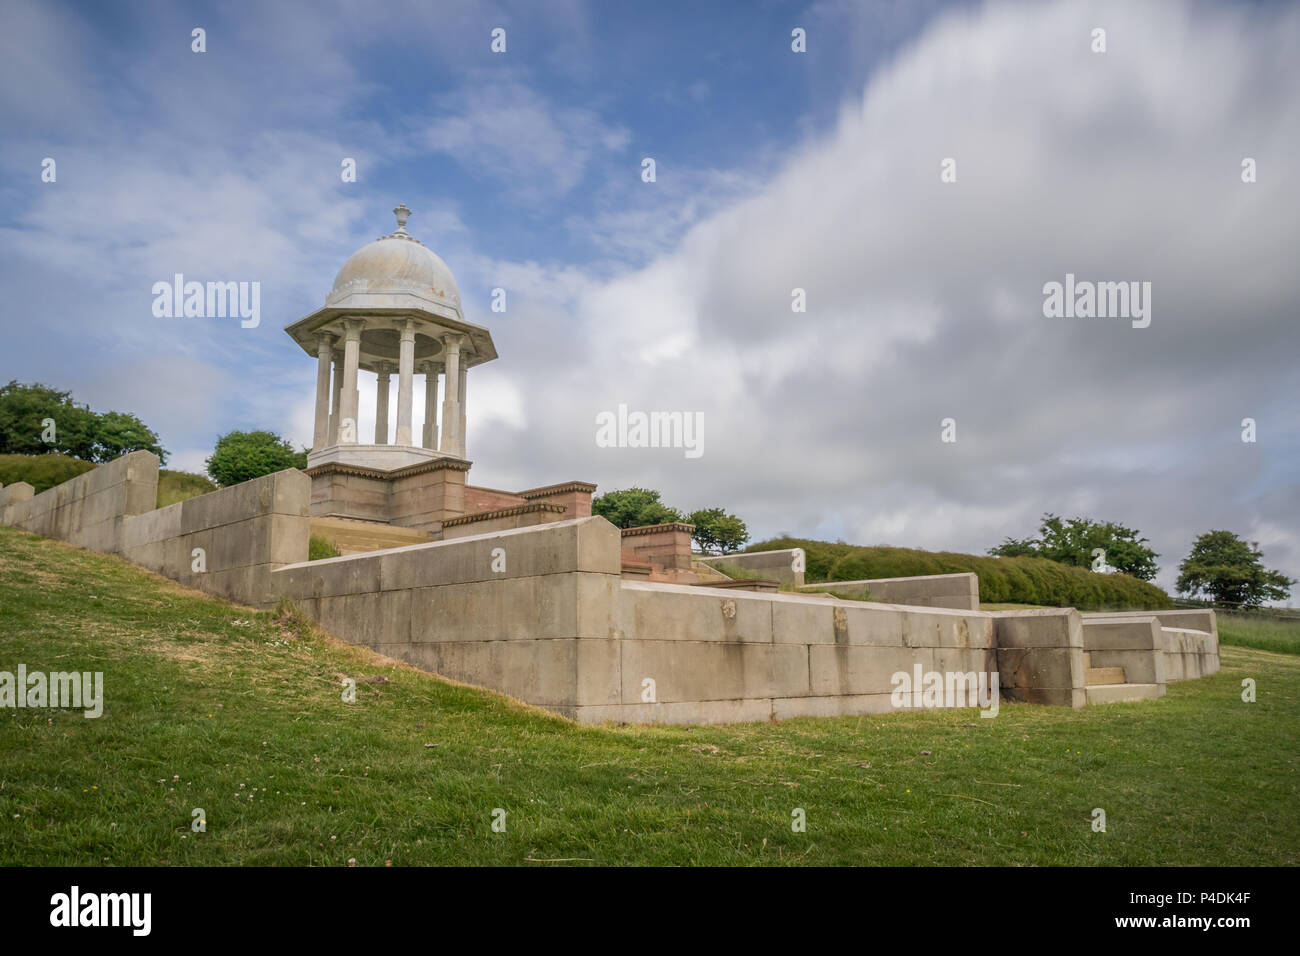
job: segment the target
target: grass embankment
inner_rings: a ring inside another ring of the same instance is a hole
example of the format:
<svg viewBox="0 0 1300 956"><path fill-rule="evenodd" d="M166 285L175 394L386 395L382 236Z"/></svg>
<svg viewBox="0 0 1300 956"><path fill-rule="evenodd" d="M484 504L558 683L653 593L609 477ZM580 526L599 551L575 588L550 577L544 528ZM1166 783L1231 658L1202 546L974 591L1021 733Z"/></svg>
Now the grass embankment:
<svg viewBox="0 0 1300 956"><path fill-rule="evenodd" d="M979 579L980 601L992 604L1021 604L1064 607L1069 606L1084 610L1163 609L1174 607L1166 592L1145 581L1121 574L1098 574L1087 569L1033 557L1006 558L889 547L868 547L784 537L751 545L746 551L761 551L803 547L807 560L806 581L814 583L966 572L975 572Z"/></svg>
<svg viewBox="0 0 1300 956"><path fill-rule="evenodd" d="M32 485L36 495L98 466L93 463L59 454L35 455L0 454L0 486L22 481ZM217 486L205 476L181 471L160 469L157 502L159 508L217 490Z"/></svg>
<svg viewBox="0 0 1300 956"><path fill-rule="evenodd" d="M73 865L182 864L544 864L558 861L603 864L1300 864L1296 739L1300 731L1300 658L1225 647L1223 672L1212 678L1172 686L1163 700L1077 710L1004 704L993 720L969 710L713 727L583 727L481 690L455 685L329 638L289 616L252 612L181 588L121 561L0 527L0 670L90 670L104 673L106 704L98 720L70 711L0 709L0 863ZM1240 680L1257 678L1259 702L1240 701ZM1089 828L1094 807L1107 811L1107 833ZM341 700L343 676L357 680L355 704ZM506 833L491 830L494 808L506 809ZM807 813L807 833L790 829L796 807ZM190 832L195 808L203 809L208 832Z"/></svg>
<svg viewBox="0 0 1300 956"><path fill-rule="evenodd" d="M1300 619L1282 617L1270 614L1266 611L1250 612L1216 611L1221 645L1225 644L1291 654L1300 654Z"/></svg>
<svg viewBox="0 0 1300 956"><path fill-rule="evenodd" d="M94 463L59 454L36 455L0 454L0 486L20 482L31 484L36 495L96 467Z"/></svg>

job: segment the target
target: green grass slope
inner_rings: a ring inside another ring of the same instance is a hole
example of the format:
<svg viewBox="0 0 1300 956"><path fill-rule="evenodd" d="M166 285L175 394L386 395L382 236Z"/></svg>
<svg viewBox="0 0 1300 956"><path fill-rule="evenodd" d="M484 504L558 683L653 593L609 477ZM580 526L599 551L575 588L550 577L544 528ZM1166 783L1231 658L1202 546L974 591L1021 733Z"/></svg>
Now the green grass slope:
<svg viewBox="0 0 1300 956"><path fill-rule="evenodd" d="M97 467L94 463L58 454L34 455L0 454L0 486L22 481L30 483L37 494ZM158 508L217 490L217 486L205 476L181 471L160 469L157 502Z"/></svg>
<svg viewBox="0 0 1300 956"><path fill-rule="evenodd" d="M157 502L159 508L218 490L216 484L204 476L188 472L160 469Z"/></svg>
<svg viewBox="0 0 1300 956"><path fill-rule="evenodd" d="M30 865L426 864L593 865L628 864L1300 864L1300 819L1297 814L1300 657L1225 647L1223 672L1213 678L1173 686L1164 700L1075 711L1005 704L993 720L969 710L697 728L579 726L488 692L456 685L327 637L288 615L252 612L187 590L116 559L0 527L0 669L103 671L107 704L99 720L72 711L0 709L0 863ZM1240 701L1240 680L1249 675L1258 681L1259 703ZM340 699L345 674L357 680L356 703ZM1107 811L1107 832L1090 830L1095 806ZM807 832L791 832L795 808L806 811ZM506 810L506 832L492 832L493 809ZM203 810L207 832L190 831L194 809Z"/></svg>
<svg viewBox="0 0 1300 956"><path fill-rule="evenodd" d="M1173 608L1173 602L1163 590L1147 582L1122 574L1101 574L1036 557L1006 558L890 547L868 547L787 537L782 537L751 545L746 551L762 551L801 547L807 554L807 580L811 583L965 572L978 574L981 603L1073 607L1083 610L1157 609Z"/></svg>

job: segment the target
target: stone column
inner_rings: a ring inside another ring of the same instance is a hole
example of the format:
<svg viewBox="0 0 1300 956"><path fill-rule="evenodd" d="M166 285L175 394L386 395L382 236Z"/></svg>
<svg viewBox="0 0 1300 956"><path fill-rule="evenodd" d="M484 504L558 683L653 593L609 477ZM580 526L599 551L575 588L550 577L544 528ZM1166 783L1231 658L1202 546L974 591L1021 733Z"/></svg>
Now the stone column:
<svg viewBox="0 0 1300 956"><path fill-rule="evenodd" d="M388 422L390 390L390 377L391 367L386 364L380 364L377 371L376 422L374 444L379 445L387 445L389 439Z"/></svg>
<svg viewBox="0 0 1300 956"><path fill-rule="evenodd" d="M330 406L331 398L331 365L333 336L327 333L319 333L317 337L318 351L318 370L317 377L313 445L313 449L317 451L327 446L329 439Z"/></svg>
<svg viewBox="0 0 1300 956"><path fill-rule="evenodd" d="M441 363L429 361L422 364L422 370L425 376L425 413L422 436L422 448L433 450L437 450L438 444L437 402L438 388L438 377L441 372Z"/></svg>
<svg viewBox="0 0 1300 956"><path fill-rule="evenodd" d="M360 337L365 321L358 319L347 319L345 323L343 379L339 423L339 444L358 442L357 426L358 408L359 401L357 382L360 354ZM347 427L350 420L351 428Z"/></svg>
<svg viewBox="0 0 1300 956"><path fill-rule="evenodd" d="M329 420L329 433L326 445L330 446L338 444L341 397L342 393L343 365L342 355L336 351L333 356L333 394Z"/></svg>
<svg viewBox="0 0 1300 956"><path fill-rule="evenodd" d="M466 404L468 366L462 361L459 369L458 394L460 413L458 428L458 445L460 458L466 457L467 415L467 402Z"/></svg>
<svg viewBox="0 0 1300 956"><path fill-rule="evenodd" d="M457 431L460 425L460 413L459 388L461 335L449 334L443 338L445 349L445 379L444 400L442 410L442 430L440 450L446 454L459 457L461 455L459 438Z"/></svg>
<svg viewBox="0 0 1300 956"><path fill-rule="evenodd" d="M412 446L414 348L415 330L414 320L407 320L402 329L400 339L398 404L396 438L395 444L402 446Z"/></svg>

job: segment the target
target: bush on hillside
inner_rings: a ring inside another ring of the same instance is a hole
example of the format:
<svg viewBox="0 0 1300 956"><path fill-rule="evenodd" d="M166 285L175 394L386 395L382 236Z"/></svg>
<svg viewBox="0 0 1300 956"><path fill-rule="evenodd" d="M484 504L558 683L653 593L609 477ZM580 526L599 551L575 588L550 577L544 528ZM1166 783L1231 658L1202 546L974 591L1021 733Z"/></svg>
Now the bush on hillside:
<svg viewBox="0 0 1300 956"><path fill-rule="evenodd" d="M19 482L25 482L31 485L37 494L95 468L94 463L55 453L31 455L21 454L0 454L0 485L7 485Z"/></svg>
<svg viewBox="0 0 1300 956"><path fill-rule="evenodd" d="M1112 609L1166 609L1174 606L1168 595L1158 587L1122 573L1104 574L1038 557L992 557L891 547L864 547L784 537L753 545L747 551L761 551L803 547L807 557L806 579L809 583L968 572L978 575L980 600L987 603L1018 603L1048 606L1074 607L1083 610Z"/></svg>
<svg viewBox="0 0 1300 956"><path fill-rule="evenodd" d="M206 461L208 474L220 487L228 487L286 469L307 467L307 451L295 452L289 441L268 431L246 431L233 431L219 437L212 455Z"/></svg>

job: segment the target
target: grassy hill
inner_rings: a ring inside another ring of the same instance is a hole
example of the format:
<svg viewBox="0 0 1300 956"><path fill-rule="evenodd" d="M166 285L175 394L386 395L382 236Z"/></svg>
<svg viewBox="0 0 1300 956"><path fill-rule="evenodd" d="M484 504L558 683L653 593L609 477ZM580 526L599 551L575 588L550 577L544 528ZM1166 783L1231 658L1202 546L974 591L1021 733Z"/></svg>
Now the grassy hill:
<svg viewBox="0 0 1300 956"><path fill-rule="evenodd" d="M20 482L30 483L37 494L96 467L93 463L60 454L36 455L0 454L0 486Z"/></svg>
<svg viewBox="0 0 1300 956"><path fill-rule="evenodd" d="M1102 574L1036 557L1007 558L890 547L868 547L803 539L786 536L751 545L746 551L763 551L799 547L805 549L807 560L807 581L812 583L965 572L977 573L981 603L1073 607L1083 610L1166 609L1174 606L1166 592L1149 583L1123 574Z"/></svg>
<svg viewBox="0 0 1300 956"><path fill-rule="evenodd" d="M0 458L0 486L22 481L32 485L36 494L97 467L94 463L58 454L33 455L3 454ZM216 485L205 476L160 468L157 507L162 507L216 490Z"/></svg>
<svg viewBox="0 0 1300 956"><path fill-rule="evenodd" d="M485 691L450 683L330 638L286 613L258 613L203 596L118 560L0 527L0 670L102 670L107 704L99 720L71 711L0 709L0 862L23 865L238 864L619 864L1300 864L1300 819L1295 815L1300 657L1228 646L1216 677L1173 686L1162 700L1076 711L1004 704L996 719L980 719L970 710L711 727L584 727ZM1244 675L1258 679L1259 703L1246 705L1238 697ZM1090 831L1092 808L1107 810L1107 833ZM344 675L357 680L357 702L340 699ZM791 832L794 809L807 812L807 833ZM507 810L505 833L490 828L494 808ZM189 830L195 808L203 810L207 833Z"/></svg>

